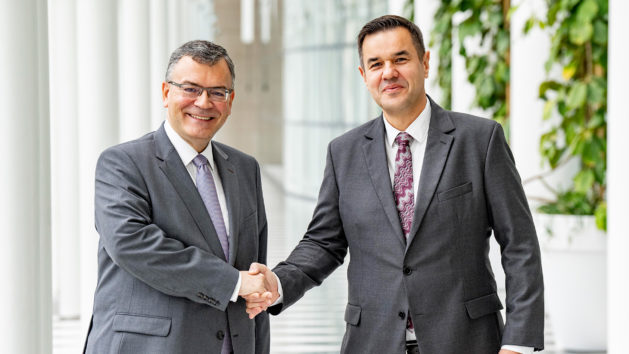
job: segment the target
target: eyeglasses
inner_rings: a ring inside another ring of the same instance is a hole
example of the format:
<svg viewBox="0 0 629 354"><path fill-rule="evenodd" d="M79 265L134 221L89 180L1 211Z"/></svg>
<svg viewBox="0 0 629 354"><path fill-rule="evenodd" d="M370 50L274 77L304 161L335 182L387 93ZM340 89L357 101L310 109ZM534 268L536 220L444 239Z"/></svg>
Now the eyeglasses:
<svg viewBox="0 0 629 354"><path fill-rule="evenodd" d="M182 95L186 98L195 99L202 95L203 91L206 91L208 96L209 100L216 102L224 102L228 101L230 93L234 90L220 87L210 87L206 88L190 84L182 84L171 81L168 81L168 83L177 87L181 89Z"/></svg>

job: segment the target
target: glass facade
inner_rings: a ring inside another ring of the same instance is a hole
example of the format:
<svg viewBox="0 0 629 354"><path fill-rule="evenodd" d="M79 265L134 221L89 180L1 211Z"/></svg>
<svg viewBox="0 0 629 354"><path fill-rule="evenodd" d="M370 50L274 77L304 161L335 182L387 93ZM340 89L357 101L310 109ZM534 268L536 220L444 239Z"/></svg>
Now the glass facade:
<svg viewBox="0 0 629 354"><path fill-rule="evenodd" d="M357 69L359 64L355 37L366 22L387 12L388 2L383 0L332 0L318 1L298 0L283 2L284 8L283 44L284 58L283 79L284 155L285 185L288 193L308 198L316 198L325 165L326 147L330 140L380 114L379 108L372 100Z"/></svg>

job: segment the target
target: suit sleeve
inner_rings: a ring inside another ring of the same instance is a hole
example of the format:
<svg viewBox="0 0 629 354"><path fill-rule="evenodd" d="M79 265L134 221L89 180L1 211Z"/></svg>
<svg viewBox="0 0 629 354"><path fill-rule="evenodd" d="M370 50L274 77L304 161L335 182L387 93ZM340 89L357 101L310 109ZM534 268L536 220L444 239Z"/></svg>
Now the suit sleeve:
<svg viewBox="0 0 629 354"><path fill-rule="evenodd" d="M506 142L502 128L499 124L495 124L489 143L486 155L484 175L485 179L485 191L488 204L488 212L494 233L501 250L501 262L506 275L506 323L501 344L534 347L537 351L544 348L544 289L539 245L533 221L515 164L513 156Z"/></svg>
<svg viewBox="0 0 629 354"><path fill-rule="evenodd" d="M110 148L100 156L96 169L95 194L95 213L96 227L101 239L101 245L115 264L155 289L171 296L185 297L192 301L208 305L224 311L234 290L238 279L238 270L211 253L197 247L185 245L175 238L168 237L152 220L150 197L143 176L128 154L117 148Z"/></svg>
<svg viewBox="0 0 629 354"><path fill-rule="evenodd" d="M328 150L324 175L313 217L303 238L285 261L280 263L273 270L279 278L284 292L284 299L282 303L268 309L271 314L278 314L301 298L307 290L322 283L324 279L342 264L347 251L348 244L345 236L339 211L339 195L332 151L332 143L328 146Z"/></svg>

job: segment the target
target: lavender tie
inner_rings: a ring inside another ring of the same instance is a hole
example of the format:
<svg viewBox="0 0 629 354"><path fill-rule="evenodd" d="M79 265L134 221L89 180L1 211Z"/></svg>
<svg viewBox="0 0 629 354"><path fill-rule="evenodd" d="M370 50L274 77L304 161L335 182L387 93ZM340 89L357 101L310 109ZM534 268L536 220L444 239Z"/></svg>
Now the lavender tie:
<svg viewBox="0 0 629 354"><path fill-rule="evenodd" d="M215 184L212 175L207 158L201 154L199 154L194 158L193 162L197 168L197 175L196 180L197 184L197 188L209 214L219 239L224 253L227 260L229 260L229 242L221 209L219 202Z"/></svg>
<svg viewBox="0 0 629 354"><path fill-rule="evenodd" d="M398 144L398 149L395 161L394 184L394 188L396 205L399 215L403 232L405 237L405 242L408 238L413 219L414 209L413 172L412 161L412 155L410 149L410 143L413 138L407 132L400 132L394 141ZM414 327L409 313L407 317L407 330L414 333Z"/></svg>
<svg viewBox="0 0 629 354"><path fill-rule="evenodd" d="M214 180L211 172L207 158L201 154L198 154L193 161L197 169L196 183L198 191L205 205L214 226L226 258L229 262L229 242L221 209ZM223 344L222 345L221 354L228 354L232 352L232 346L229 328L228 326L225 331Z"/></svg>

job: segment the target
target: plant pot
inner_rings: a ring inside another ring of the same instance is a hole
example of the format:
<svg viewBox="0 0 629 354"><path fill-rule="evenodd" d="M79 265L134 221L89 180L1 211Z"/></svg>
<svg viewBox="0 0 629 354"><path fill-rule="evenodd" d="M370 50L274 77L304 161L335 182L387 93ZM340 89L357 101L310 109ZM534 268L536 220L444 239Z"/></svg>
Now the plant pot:
<svg viewBox="0 0 629 354"><path fill-rule="evenodd" d="M606 236L604 232L596 228L594 217L587 216L536 214L535 220L541 248L545 287L546 310L550 317L550 323L557 349L573 351L605 351L607 346L607 321Z"/></svg>

